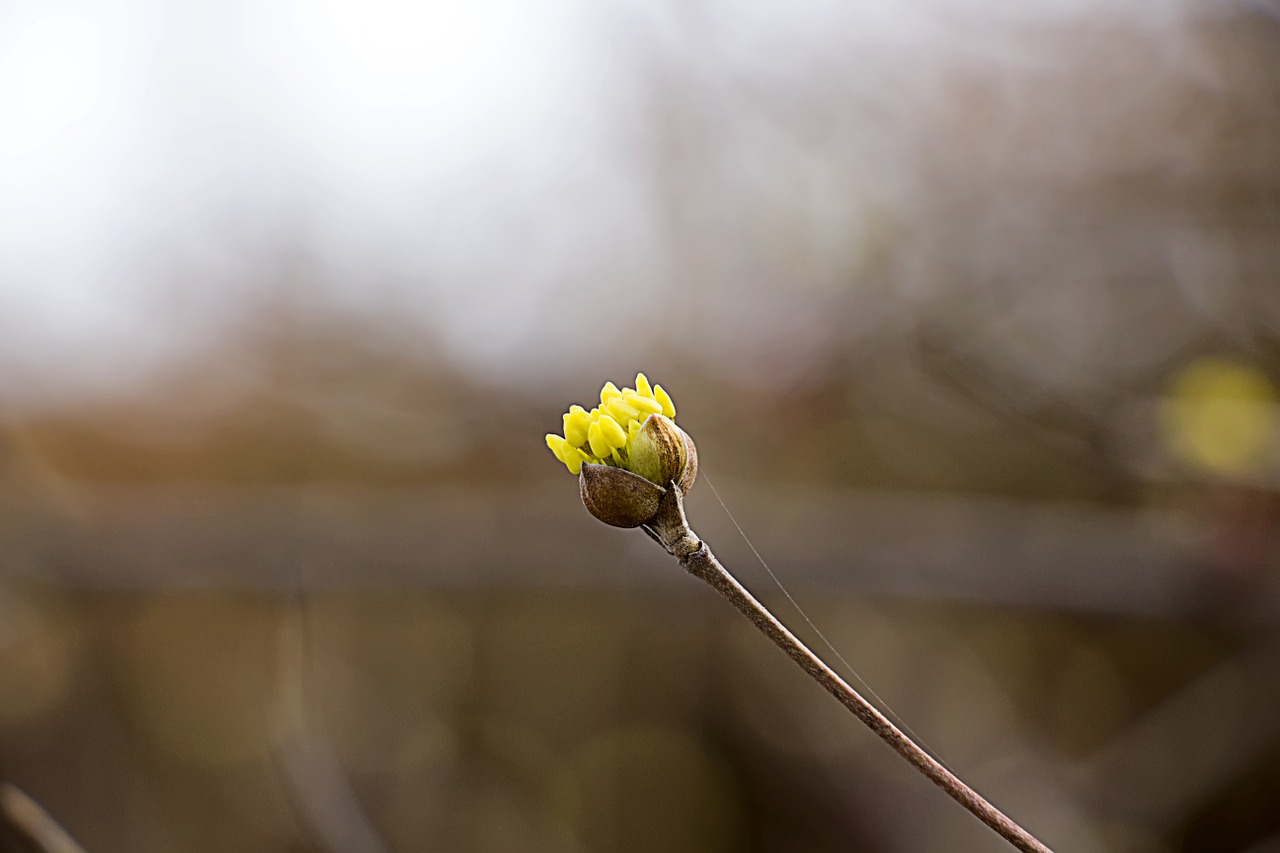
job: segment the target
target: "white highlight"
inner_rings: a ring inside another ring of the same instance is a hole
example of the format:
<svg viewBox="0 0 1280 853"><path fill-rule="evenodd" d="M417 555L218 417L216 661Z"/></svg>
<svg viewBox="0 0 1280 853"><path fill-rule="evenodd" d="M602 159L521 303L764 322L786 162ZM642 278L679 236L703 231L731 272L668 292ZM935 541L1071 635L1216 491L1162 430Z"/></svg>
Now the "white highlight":
<svg viewBox="0 0 1280 853"><path fill-rule="evenodd" d="M4 117L5 130L0 135L0 159L39 157L51 146L64 142L89 116L100 91L103 55L101 34L93 22L80 16L61 14L36 19L20 31L13 43L0 53L0 116Z"/></svg>
<svg viewBox="0 0 1280 853"><path fill-rule="evenodd" d="M483 23L476 4L447 0L432 2L413 2L409 0L328 0L326 9L341 39L349 45L368 70L376 74L413 75L442 73L482 35Z"/></svg>

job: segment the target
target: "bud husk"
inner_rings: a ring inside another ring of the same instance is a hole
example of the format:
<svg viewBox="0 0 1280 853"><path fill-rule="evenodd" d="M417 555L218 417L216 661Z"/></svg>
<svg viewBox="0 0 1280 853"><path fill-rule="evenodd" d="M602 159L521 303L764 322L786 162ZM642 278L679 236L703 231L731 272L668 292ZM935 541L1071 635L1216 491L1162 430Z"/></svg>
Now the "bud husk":
<svg viewBox="0 0 1280 853"><path fill-rule="evenodd" d="M685 451L685 464L677 481L677 485L682 495L687 495L695 482L698 470L698 458L696 446L691 437L681 429L676 427L683 440Z"/></svg>
<svg viewBox="0 0 1280 853"><path fill-rule="evenodd" d="M580 491L583 504L595 518L614 527L633 528L648 523L656 516L662 498L666 490L647 479L629 471L612 466L583 463L580 475Z"/></svg>
<svg viewBox="0 0 1280 853"><path fill-rule="evenodd" d="M669 419L659 414L652 414L646 418L630 445L627 469L660 486L666 487L670 482L680 480L687 461L687 451L684 433Z"/></svg>

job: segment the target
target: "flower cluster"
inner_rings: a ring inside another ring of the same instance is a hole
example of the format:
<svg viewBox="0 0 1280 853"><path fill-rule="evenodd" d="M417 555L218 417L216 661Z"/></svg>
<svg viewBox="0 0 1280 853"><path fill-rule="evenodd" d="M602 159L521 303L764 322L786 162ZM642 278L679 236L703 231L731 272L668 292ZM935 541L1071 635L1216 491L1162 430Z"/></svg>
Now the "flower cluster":
<svg viewBox="0 0 1280 853"><path fill-rule="evenodd" d="M636 375L636 388L619 388L612 382L607 382L600 393L600 405L589 410L574 404L563 417L564 435L548 434L546 440L548 446L572 474L579 474L584 463L631 469L633 444L650 415L660 415L674 420L675 409L671 398L660 385L652 386L642 372Z"/></svg>
<svg viewBox="0 0 1280 853"><path fill-rule="evenodd" d="M571 473L578 475L580 493L584 506L595 518L612 526L630 528L646 525L662 526L658 516L667 517L668 527L684 519L680 501L692 487L697 475L697 451L692 438L674 423L675 407L669 395L659 386L651 386L642 372L636 376L636 388L620 389L609 381L600 392L600 404L589 411L575 404L563 417L564 435L547 434L546 444Z"/></svg>

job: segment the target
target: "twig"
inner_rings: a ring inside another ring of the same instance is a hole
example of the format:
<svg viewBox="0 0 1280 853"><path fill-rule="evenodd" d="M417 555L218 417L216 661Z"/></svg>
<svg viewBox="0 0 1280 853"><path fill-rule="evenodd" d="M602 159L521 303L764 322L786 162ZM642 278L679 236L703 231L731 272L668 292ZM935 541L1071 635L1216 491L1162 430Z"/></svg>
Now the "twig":
<svg viewBox="0 0 1280 853"><path fill-rule="evenodd" d="M668 490L658 514L645 529L691 574L705 582L721 594L815 680L912 765L980 820L1024 853L1053 853L1050 849L990 803L918 746L800 641L721 565L708 546L694 534L685 517L680 489L673 483Z"/></svg>

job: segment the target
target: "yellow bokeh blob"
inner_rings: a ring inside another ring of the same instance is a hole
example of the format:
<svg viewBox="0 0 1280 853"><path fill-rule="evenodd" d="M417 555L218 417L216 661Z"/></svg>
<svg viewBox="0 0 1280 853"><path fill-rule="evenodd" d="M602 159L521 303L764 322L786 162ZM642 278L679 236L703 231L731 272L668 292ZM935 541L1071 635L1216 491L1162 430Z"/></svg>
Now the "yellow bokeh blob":
<svg viewBox="0 0 1280 853"><path fill-rule="evenodd" d="M1192 363L1172 383L1163 410L1163 423L1166 440L1174 454L1182 461L1202 469L1225 475L1240 475L1258 472L1268 463L1274 451L1277 409L1276 390L1266 375L1254 367L1221 358L1205 358Z"/></svg>

